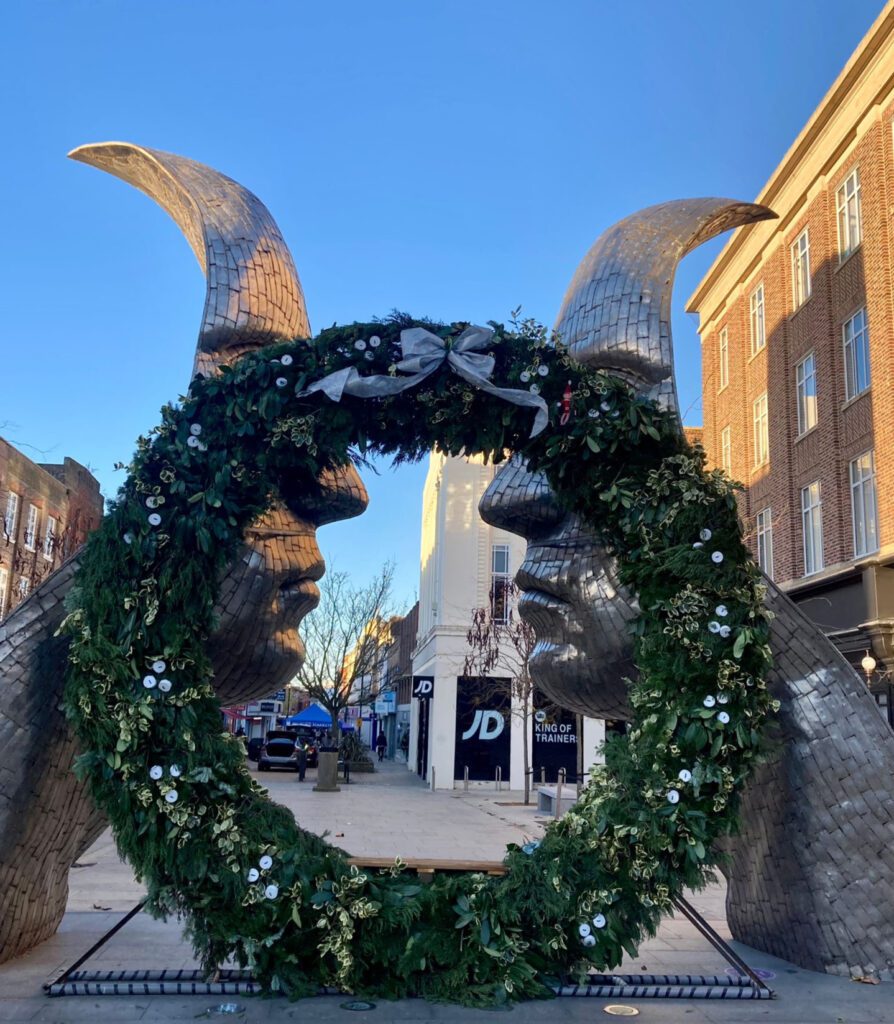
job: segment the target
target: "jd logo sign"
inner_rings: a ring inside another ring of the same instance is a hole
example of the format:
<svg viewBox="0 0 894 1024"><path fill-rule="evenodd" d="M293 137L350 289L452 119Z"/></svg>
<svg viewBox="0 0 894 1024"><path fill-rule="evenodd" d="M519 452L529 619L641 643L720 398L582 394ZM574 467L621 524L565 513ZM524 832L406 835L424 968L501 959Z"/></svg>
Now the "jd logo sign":
<svg viewBox="0 0 894 1024"><path fill-rule="evenodd" d="M462 740L465 741L474 738L477 731L479 741L488 741L496 739L503 731L505 723L503 716L499 711L489 710L476 710L474 716L472 724L462 735Z"/></svg>
<svg viewBox="0 0 894 1024"><path fill-rule="evenodd" d="M413 676L413 682L412 697L424 700L428 700L433 697L434 677L430 676Z"/></svg>
<svg viewBox="0 0 894 1024"><path fill-rule="evenodd" d="M454 755L454 778L463 779L468 771L468 779L494 781L496 772L499 768L505 781L509 780L511 735L509 692L510 680L490 677L457 677Z"/></svg>

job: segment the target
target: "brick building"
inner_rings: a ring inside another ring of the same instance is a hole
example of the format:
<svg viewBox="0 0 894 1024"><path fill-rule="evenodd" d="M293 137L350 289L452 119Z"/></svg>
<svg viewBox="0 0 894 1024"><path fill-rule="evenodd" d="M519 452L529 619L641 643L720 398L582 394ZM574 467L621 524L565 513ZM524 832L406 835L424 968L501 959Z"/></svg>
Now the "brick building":
<svg viewBox="0 0 894 1024"><path fill-rule="evenodd" d="M755 201L771 207L779 217L736 232L698 286L686 308L700 315L704 412L703 441L710 461L747 486L739 504L751 548L762 567L835 641L856 666L869 650L880 663L871 681L880 703L891 705L889 679L883 672L894 667L894 279L892 268L894 197L894 4L889 2Z"/></svg>
<svg viewBox="0 0 894 1024"><path fill-rule="evenodd" d="M68 457L60 464L37 464L0 438L0 620L84 542L89 532L99 524L103 513L103 502L98 482L86 468Z"/></svg>

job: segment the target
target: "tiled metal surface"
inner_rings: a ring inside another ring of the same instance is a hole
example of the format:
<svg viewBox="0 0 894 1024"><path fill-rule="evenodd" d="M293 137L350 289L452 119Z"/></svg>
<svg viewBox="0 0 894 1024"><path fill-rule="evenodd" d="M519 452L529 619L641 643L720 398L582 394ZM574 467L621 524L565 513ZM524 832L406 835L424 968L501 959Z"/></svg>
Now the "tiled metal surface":
<svg viewBox="0 0 894 1024"><path fill-rule="evenodd" d="M674 201L650 207L628 217L606 230L583 257L567 291L554 329L576 357L625 376L642 391L651 391L666 407L677 410L670 321L672 285L679 260L704 242L726 230L776 216L765 207L721 198L704 198Z"/></svg>
<svg viewBox="0 0 894 1024"><path fill-rule="evenodd" d="M0 963L26 950L54 933L65 909L69 867L94 840L106 823L70 770L77 748L59 708L66 665L66 640L53 636L64 615L63 603L78 566L76 555L0 623ZM208 290L195 367L205 373L249 348L309 332L300 286L289 253L270 214L250 192L209 168L181 158L120 144L78 149L74 155L121 176L157 199L182 227L208 274ZM303 653L296 626L317 600L300 582L320 579L324 564L314 536L318 525L359 514L367 505L366 491L356 471L351 467L321 477L319 490L276 509L251 529L223 581L217 609L220 625L210 643L217 691L226 704L267 696L293 678Z"/></svg>
<svg viewBox="0 0 894 1024"><path fill-rule="evenodd" d="M729 841L727 918L734 938L813 970L894 977L894 822L891 797L894 774L894 737L859 677L817 627L777 588L769 584L768 605L776 616L770 628L775 663L769 681L782 706L774 734L778 744L771 759L760 768L743 793L741 834ZM527 555L516 579L524 593L520 607L539 635L532 666L537 683L558 703L595 716L629 717L622 676L635 673L627 623L636 613L635 598L618 585L616 566L575 517L560 510L545 480L515 461L502 468L481 501L485 520L528 539ZM653 207L616 224L597 241L576 272L556 327L579 359L624 374L642 390L656 389L668 407L676 410L670 326L671 287L677 260L713 233L759 217L760 209L716 200L698 200Z"/></svg>
<svg viewBox="0 0 894 1024"><path fill-rule="evenodd" d="M310 331L303 292L291 254L275 222L262 201L238 183L209 167L180 156L128 143L115 142L80 146L69 154L72 158L113 174L144 192L170 214L187 239L206 276L206 297L196 359L198 371L212 372L222 353L236 347L240 351L286 338L309 337Z"/></svg>

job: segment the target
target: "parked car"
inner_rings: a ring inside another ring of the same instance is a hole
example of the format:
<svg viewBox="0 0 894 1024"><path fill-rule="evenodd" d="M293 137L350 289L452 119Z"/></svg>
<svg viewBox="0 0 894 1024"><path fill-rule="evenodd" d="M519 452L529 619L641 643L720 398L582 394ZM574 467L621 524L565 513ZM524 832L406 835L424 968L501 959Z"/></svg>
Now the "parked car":
<svg viewBox="0 0 894 1024"><path fill-rule="evenodd" d="M318 767L318 746L315 739L315 732L312 728L302 727L268 731L265 741L258 754L258 770L267 770L271 767L287 767L297 771L297 755L291 756L299 743L304 747L307 757L307 767ZM285 756L285 763L273 759L274 755L268 753L272 746L277 752L275 756L280 759ZM287 746L273 746L284 744Z"/></svg>
<svg viewBox="0 0 894 1024"><path fill-rule="evenodd" d="M294 735L286 734L275 735L268 732L268 736L260 750L258 761L258 771L265 771L275 768L282 768L297 772L299 768L298 761L298 739Z"/></svg>

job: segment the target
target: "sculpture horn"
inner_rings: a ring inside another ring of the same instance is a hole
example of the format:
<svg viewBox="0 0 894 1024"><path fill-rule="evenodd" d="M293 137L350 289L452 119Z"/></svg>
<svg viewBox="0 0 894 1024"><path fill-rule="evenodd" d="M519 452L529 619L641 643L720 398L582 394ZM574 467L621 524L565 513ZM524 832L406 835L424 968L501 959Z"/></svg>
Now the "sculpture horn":
<svg viewBox="0 0 894 1024"><path fill-rule="evenodd" d="M195 362L195 373L211 374L225 349L229 356L276 341L311 336L303 292L291 254L272 215L255 195L231 179L209 167L186 158L129 143L111 142L81 146L69 152L69 157L113 174L144 192L171 216L187 239L206 276L206 297Z"/></svg>
<svg viewBox="0 0 894 1024"><path fill-rule="evenodd" d="M579 358L625 377L640 391L649 391L664 407L678 411L673 369L673 355L670 316L673 281L678 262L700 244L731 228L777 217L769 208L718 197L673 201L646 208L616 223L599 237L581 262L566 293L555 327L563 343Z"/></svg>

